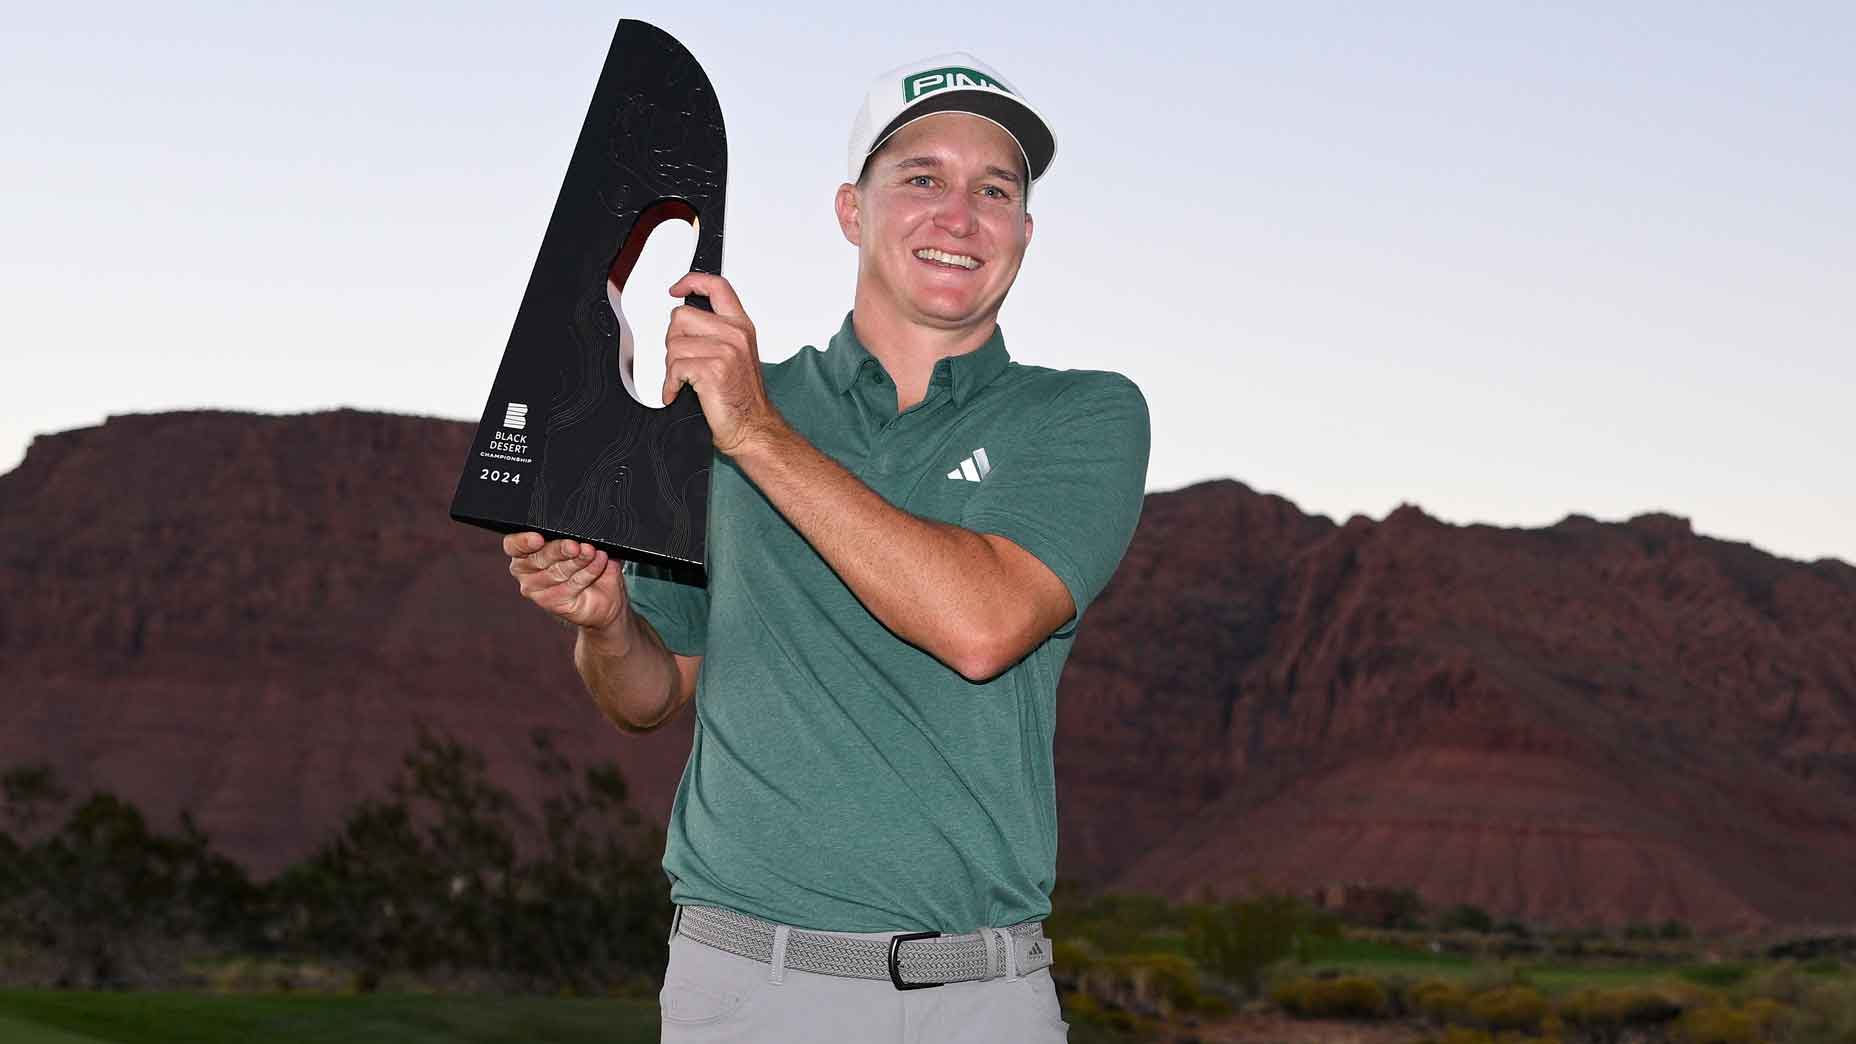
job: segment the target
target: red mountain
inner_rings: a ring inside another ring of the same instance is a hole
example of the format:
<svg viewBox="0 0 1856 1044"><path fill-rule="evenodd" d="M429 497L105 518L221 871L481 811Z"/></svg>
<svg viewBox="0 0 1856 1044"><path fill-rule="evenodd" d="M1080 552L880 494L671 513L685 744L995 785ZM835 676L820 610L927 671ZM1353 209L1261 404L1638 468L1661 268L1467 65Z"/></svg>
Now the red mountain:
<svg viewBox="0 0 1856 1044"><path fill-rule="evenodd" d="M1341 526L1231 481L1151 495L1133 548L1109 591L1090 609L1061 688L1058 747L1063 877L1103 886L1190 894L1348 882L1416 887L1433 904L1464 902L1560 924L1677 918L1705 927L1856 924L1856 568L1830 559L1806 565L1693 533L1685 520L1657 514L1609 525L1576 515L1538 531L1443 524L1406 505L1379 522L1357 516ZM528 790L528 731L544 727L574 760L618 759L647 813L663 819L689 746L689 715L645 739L618 735L594 711L569 663L571 636L518 598L493 535L449 522L446 510L470 432L464 423L346 411L282 417L205 412L138 415L39 439L0 488L0 765L49 760L74 787L110 787L162 818L189 807L227 851L265 874L304 854L357 799L378 793L423 722L483 750L504 782Z"/></svg>

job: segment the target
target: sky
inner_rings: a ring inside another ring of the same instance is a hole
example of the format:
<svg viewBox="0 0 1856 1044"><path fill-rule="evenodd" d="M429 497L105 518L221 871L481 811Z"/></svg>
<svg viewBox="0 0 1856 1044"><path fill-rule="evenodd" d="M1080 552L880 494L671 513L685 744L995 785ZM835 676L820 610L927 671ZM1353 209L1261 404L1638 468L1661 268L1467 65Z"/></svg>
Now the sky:
<svg viewBox="0 0 1856 1044"><path fill-rule="evenodd" d="M1339 521L1413 503L1446 522L1538 527L1576 513L1613 521L1656 510L1690 518L1696 530L1797 559L1856 558L1856 61L1856 6L1845 3L1240 3L1176 6L1036 1L996 6L388 3L27 5L0 28L0 195L0 471L16 466L34 435L94 424L111 414L206 407L289 413L343 406L473 420L480 414L617 19L641 18L677 36L704 66L721 100L730 146L724 270L743 298L769 361L830 338L849 306L856 259L830 214L852 117L872 76L928 54L966 49L1000 70L1055 126L1058 156L1030 198L1037 231L1001 319L1014 358L1041 365L1118 370L1142 387L1154 418L1150 490L1228 476ZM662 330L645 278L667 285L692 240L654 240L625 300L637 327Z"/></svg>

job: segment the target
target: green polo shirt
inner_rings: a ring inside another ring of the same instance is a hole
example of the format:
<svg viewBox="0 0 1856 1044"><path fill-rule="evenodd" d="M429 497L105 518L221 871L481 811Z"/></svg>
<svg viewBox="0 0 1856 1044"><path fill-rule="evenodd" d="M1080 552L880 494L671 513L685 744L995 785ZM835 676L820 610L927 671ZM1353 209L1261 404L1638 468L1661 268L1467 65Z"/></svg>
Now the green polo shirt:
<svg viewBox="0 0 1856 1044"><path fill-rule="evenodd" d="M974 683L884 628L730 459L716 456L708 508L706 590L633 574L625 578L632 602L674 652L704 657L695 698L695 737L669 821L664 862L675 902L723 906L791 925L834 931L969 930L1045 918L1055 877L1058 825L1052 751L1057 683L1085 608L1105 586L1129 543L1142 505L1150 436L1146 404L1135 384L1113 372L1056 370L1010 362L1001 332L971 353L938 361L924 401L898 414L893 380L857 339L848 316L826 352L810 347L762 370L770 398L791 426L895 506L919 516L1006 537L1041 560L1069 588L1079 616L990 682Z"/></svg>

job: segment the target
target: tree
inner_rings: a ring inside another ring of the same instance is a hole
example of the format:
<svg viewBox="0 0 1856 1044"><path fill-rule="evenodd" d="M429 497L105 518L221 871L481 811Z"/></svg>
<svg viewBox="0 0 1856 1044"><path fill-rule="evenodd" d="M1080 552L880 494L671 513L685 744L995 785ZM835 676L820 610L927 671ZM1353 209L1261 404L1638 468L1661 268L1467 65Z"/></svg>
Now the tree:
<svg viewBox="0 0 1856 1044"><path fill-rule="evenodd" d="M288 937L315 951L358 960L364 988L397 967L420 973L438 968L492 972L532 989L584 991L663 966L668 928L668 887L657 864L663 838L628 805L625 780L615 766L590 767L580 777L543 732L532 735L538 769L552 790L541 803L539 822L523 810L509 791L490 780L483 756L458 742L422 733L391 789L393 800L358 806L335 838L280 878L275 891Z"/></svg>
<svg viewBox="0 0 1856 1044"><path fill-rule="evenodd" d="M1186 940L1188 954L1219 976L1239 984L1253 996L1261 991L1261 973L1273 963L1294 956L1306 957L1308 948L1314 939L1339 935L1338 921L1292 896L1267 896L1222 905L1200 906L1193 912Z"/></svg>
<svg viewBox="0 0 1856 1044"><path fill-rule="evenodd" d="M1482 934L1487 934L1494 930L1494 921L1490 914L1480 907L1468 904L1459 904L1448 909L1438 916L1437 927L1440 931L1464 931Z"/></svg>

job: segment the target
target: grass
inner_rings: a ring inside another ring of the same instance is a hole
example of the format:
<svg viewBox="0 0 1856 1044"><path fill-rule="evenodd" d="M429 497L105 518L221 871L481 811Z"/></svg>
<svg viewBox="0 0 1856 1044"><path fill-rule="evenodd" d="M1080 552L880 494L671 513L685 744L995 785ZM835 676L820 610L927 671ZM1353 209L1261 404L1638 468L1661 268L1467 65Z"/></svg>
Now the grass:
<svg viewBox="0 0 1856 1044"><path fill-rule="evenodd" d="M1743 980L1752 970L1747 964L1673 965L1655 962L1503 961L1461 953L1439 952L1377 940L1342 938L1316 940L1304 969L1310 972L1351 971L1382 977L1395 976L1457 980L1491 978L1507 972L1515 974L1548 995L1559 995L1583 988L1611 988L1649 984L1676 976L1698 984L1722 988Z"/></svg>
<svg viewBox="0 0 1856 1044"><path fill-rule="evenodd" d="M36 991L0 991L0 1042L7 1044L250 1044L338 1044L385 1040L400 1044L530 1044L536 1040L559 1044L642 1044L658 1040L658 1010L654 1000L586 999L437 995L302 996Z"/></svg>
<svg viewBox="0 0 1856 1044"><path fill-rule="evenodd" d="M376 1041L397 1044L628 1044L650 1044L658 1040L658 1009L652 1000L568 999L439 995L232 995L0 990L0 1044L251 1044L345 1044ZM1069 1037L1072 1044L1123 1044L1129 1037L1098 1027L1075 1023Z"/></svg>
<svg viewBox="0 0 1856 1044"><path fill-rule="evenodd" d="M1368 939L1343 937L1312 939L1304 968L1312 973L1325 970L1358 971L1379 976L1401 975L1416 978L1465 978L1488 965L1479 965L1470 955L1446 952L1434 953L1428 950Z"/></svg>
<svg viewBox="0 0 1856 1044"><path fill-rule="evenodd" d="M99 1038L72 1033L38 1024L20 1021L0 1016L0 1040L8 1044L98 1044Z"/></svg>

